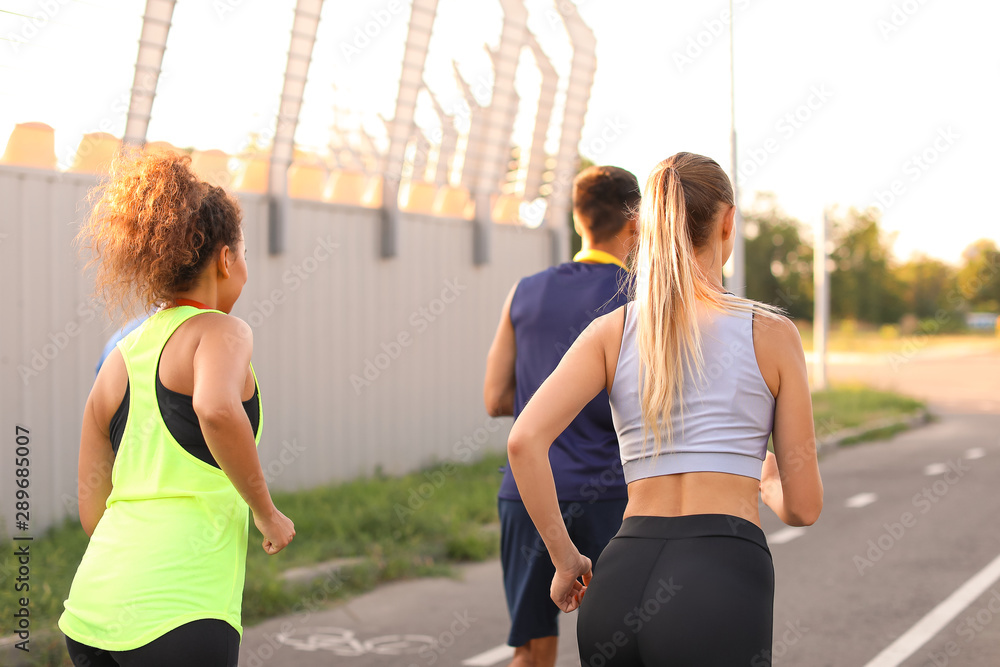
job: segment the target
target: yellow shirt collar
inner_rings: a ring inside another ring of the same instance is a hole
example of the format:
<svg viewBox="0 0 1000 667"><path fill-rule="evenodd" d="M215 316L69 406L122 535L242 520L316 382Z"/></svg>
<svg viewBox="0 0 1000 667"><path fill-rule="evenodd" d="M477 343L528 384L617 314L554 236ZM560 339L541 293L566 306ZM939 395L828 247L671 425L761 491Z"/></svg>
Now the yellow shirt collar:
<svg viewBox="0 0 1000 667"><path fill-rule="evenodd" d="M589 262L609 264L615 264L624 269L627 268L622 261L613 255L604 251L593 249L585 249L575 254L573 258L574 262Z"/></svg>

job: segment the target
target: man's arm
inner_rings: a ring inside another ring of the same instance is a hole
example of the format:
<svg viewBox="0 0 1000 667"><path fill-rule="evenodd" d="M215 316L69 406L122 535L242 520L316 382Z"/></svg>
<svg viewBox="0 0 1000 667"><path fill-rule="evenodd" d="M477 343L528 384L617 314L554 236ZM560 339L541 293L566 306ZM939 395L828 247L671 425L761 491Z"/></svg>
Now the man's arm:
<svg viewBox="0 0 1000 667"><path fill-rule="evenodd" d="M504 304L496 334L488 354L484 388L484 404L491 417L509 416L514 414L516 344L514 332L510 316L511 303L517 287L516 284L510 291Z"/></svg>

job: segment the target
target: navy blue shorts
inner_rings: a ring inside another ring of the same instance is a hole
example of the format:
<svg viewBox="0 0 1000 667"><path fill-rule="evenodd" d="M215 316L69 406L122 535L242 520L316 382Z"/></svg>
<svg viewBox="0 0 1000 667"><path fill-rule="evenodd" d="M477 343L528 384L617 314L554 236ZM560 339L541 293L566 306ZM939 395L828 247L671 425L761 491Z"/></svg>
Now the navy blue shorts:
<svg viewBox="0 0 1000 667"><path fill-rule="evenodd" d="M515 647L523 646L532 639L558 635L558 616L560 611L550 597L550 587L555 570L545 546L521 501L499 498L498 505L501 528L501 559L506 597L511 620L511 628L507 643ZM595 565L602 551L621 526L627 498L589 502L560 502L560 506L570 537L582 554L590 558Z"/></svg>

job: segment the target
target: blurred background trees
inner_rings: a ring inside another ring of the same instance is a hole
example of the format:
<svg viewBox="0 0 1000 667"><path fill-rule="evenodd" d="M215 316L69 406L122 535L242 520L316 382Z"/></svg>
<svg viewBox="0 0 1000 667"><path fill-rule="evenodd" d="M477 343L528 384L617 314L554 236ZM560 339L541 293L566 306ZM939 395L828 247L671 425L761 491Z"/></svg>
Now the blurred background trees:
<svg viewBox="0 0 1000 667"><path fill-rule="evenodd" d="M900 263L892 254L893 236L881 229L878 209L863 210L836 211L831 215L830 252L831 317L833 321L849 321L872 325L901 325L904 330L921 329L928 333L965 330L966 313L975 312L997 313L1000 309L1000 249L993 240L978 240L966 249L959 267L919 253ZM813 229L782 211L772 193L759 194L745 213L747 297L783 307L793 319L811 321L813 316Z"/></svg>

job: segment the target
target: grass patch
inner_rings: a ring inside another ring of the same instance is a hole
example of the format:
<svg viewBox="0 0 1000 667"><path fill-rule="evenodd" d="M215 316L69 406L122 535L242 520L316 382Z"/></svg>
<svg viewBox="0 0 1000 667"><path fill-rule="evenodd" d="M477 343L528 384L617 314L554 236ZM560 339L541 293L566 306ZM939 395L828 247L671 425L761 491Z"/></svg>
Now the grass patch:
<svg viewBox="0 0 1000 667"><path fill-rule="evenodd" d="M909 429L905 424L896 423L885 426L865 431L857 435L844 438L840 443L841 446L845 446L857 444L865 442L889 439L896 435Z"/></svg>
<svg viewBox="0 0 1000 667"><path fill-rule="evenodd" d="M817 437L822 438L844 429L856 428L893 418L900 418L912 415L924 409L926 405L921 401L891 392L876 390L861 386L847 386L813 393L814 420Z"/></svg>

